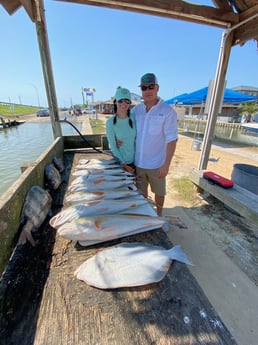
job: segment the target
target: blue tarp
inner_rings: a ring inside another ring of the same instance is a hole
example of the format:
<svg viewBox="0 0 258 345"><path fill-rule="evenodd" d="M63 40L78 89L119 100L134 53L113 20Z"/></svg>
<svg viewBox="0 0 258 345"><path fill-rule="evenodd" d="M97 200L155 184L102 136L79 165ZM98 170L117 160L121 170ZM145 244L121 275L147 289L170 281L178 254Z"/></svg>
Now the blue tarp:
<svg viewBox="0 0 258 345"><path fill-rule="evenodd" d="M205 103L208 91L208 87L207 87L200 89L191 93L185 93L177 96L165 101L165 103L170 104L174 104L178 103L180 105L194 105L201 104ZM230 89L225 89L224 98L223 103L235 103L237 104L250 101L258 101L258 97L254 96L250 96Z"/></svg>

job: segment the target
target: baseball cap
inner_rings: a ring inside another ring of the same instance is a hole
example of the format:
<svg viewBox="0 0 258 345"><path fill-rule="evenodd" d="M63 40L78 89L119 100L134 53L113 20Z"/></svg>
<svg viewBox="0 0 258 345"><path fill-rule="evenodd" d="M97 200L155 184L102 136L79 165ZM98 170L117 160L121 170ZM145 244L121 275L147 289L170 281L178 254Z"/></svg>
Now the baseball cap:
<svg viewBox="0 0 258 345"><path fill-rule="evenodd" d="M122 99L126 99L131 100L131 94L129 90L125 88L119 87L118 87L114 98L118 101Z"/></svg>
<svg viewBox="0 0 258 345"><path fill-rule="evenodd" d="M158 81L155 75L156 74L150 73L148 73L144 75L141 78L140 84L139 86L143 85L144 84L158 84Z"/></svg>

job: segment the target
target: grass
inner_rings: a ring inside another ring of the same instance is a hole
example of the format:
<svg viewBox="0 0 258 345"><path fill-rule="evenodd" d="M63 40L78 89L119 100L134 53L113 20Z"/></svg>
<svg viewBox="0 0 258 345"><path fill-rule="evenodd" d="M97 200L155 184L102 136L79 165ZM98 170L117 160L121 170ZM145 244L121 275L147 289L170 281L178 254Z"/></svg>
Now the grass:
<svg viewBox="0 0 258 345"><path fill-rule="evenodd" d="M0 104L0 115L4 117L10 118L18 116L27 115L31 114L36 113L36 111L40 109L39 107L28 106L20 105L14 105L11 108L9 104Z"/></svg>
<svg viewBox="0 0 258 345"><path fill-rule="evenodd" d="M178 198L183 201L185 201L193 205L197 203L197 198L196 200L197 193L194 185L188 177L180 177L182 178L173 179L172 184L172 188L173 188L177 191L178 195Z"/></svg>
<svg viewBox="0 0 258 345"><path fill-rule="evenodd" d="M90 124L94 135L95 134L105 134L106 129L105 128L105 121L104 121L100 119L90 119Z"/></svg>

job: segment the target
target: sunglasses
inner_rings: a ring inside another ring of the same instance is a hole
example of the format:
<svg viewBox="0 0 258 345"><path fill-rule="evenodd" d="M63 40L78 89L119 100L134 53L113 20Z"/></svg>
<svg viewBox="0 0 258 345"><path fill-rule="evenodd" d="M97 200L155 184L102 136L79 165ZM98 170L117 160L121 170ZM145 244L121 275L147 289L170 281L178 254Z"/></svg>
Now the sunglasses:
<svg viewBox="0 0 258 345"><path fill-rule="evenodd" d="M119 104L120 102L120 104L124 102L127 104L131 104L131 101L128 99L122 99L118 101Z"/></svg>
<svg viewBox="0 0 258 345"><path fill-rule="evenodd" d="M153 90L155 88L155 84L151 84L147 86L146 85L142 85L141 88L142 91L151 90Z"/></svg>

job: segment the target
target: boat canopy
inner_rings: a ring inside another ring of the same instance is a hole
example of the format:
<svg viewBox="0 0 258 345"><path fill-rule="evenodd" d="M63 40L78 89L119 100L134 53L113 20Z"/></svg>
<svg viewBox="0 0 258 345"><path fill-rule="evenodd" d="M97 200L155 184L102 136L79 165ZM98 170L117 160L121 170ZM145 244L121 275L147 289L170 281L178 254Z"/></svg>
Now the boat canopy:
<svg viewBox="0 0 258 345"><path fill-rule="evenodd" d="M116 0L51 0L56 1L104 7L109 8L129 11L153 15L195 23L218 27L226 29L235 27L232 43L232 45L242 45L247 41L251 39L258 41L258 5L257 0L216 0L210 1L211 5L200 5L197 0L192 0L190 3L182 0L162 0L158 1L146 0L126 0L124 1ZM9 14L12 14L22 6L26 11L34 23L38 18L38 14L36 9L38 5L43 7L43 0L34 0L30 1L20 0L0 0L0 4L4 7Z"/></svg>

